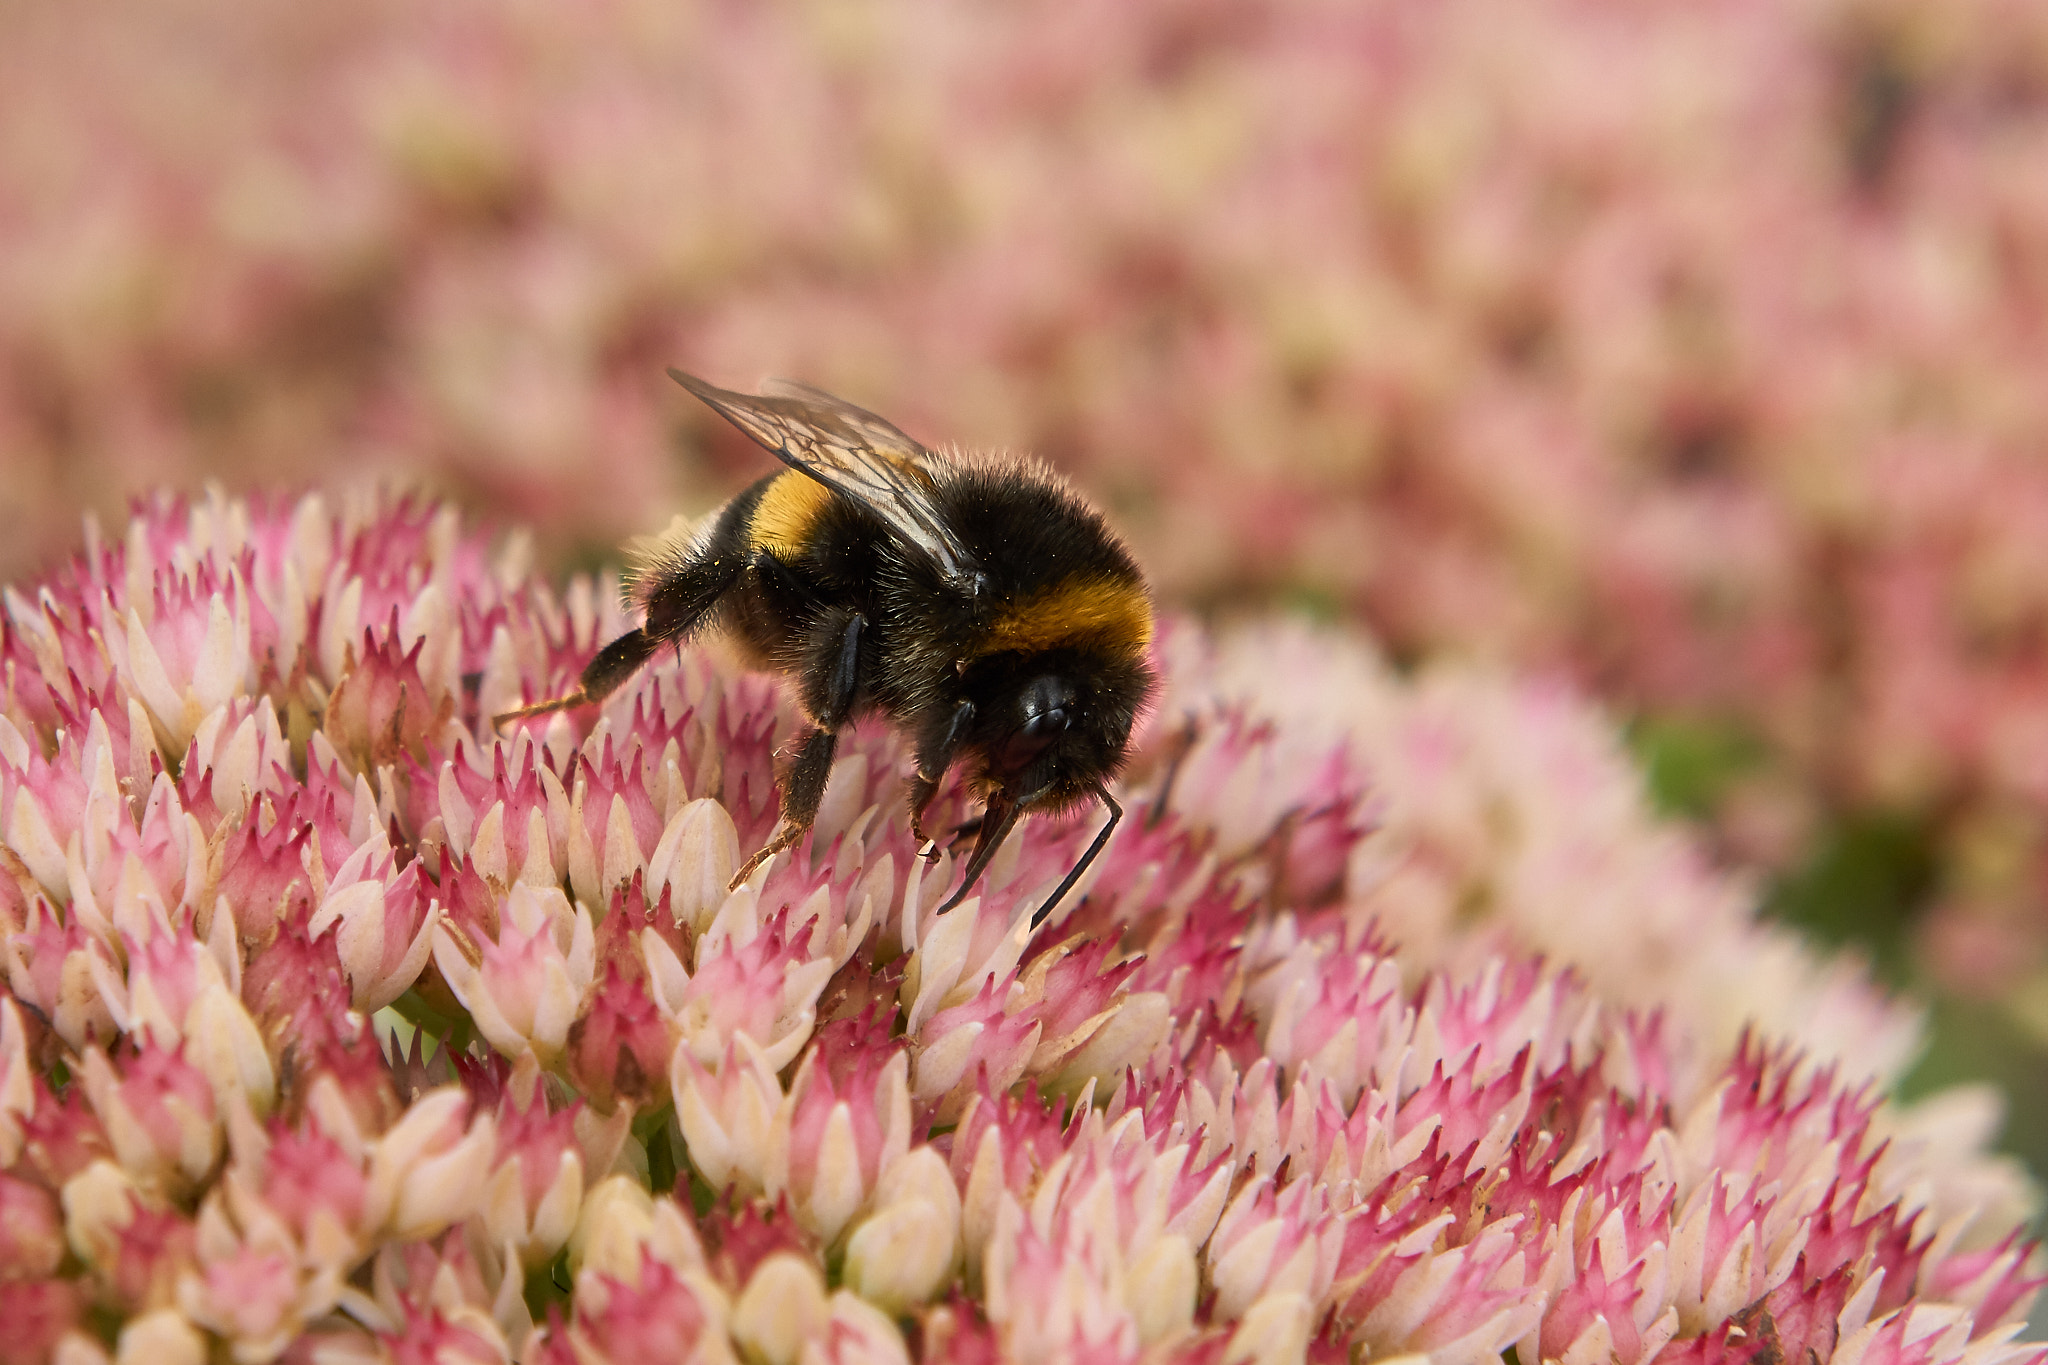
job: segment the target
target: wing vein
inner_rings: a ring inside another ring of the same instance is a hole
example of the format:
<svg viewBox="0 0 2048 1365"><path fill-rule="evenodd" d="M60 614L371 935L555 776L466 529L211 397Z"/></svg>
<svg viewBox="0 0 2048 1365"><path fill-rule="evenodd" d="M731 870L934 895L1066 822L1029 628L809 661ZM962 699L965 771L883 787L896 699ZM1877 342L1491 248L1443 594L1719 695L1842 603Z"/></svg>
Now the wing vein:
<svg viewBox="0 0 2048 1365"><path fill-rule="evenodd" d="M748 395L718 388L672 367L670 376L787 465L861 505L881 521L904 552L927 565L949 583L966 584L976 576L975 558L950 529L933 499L935 468L945 460L882 418L810 386L787 381L771 381L760 395Z"/></svg>

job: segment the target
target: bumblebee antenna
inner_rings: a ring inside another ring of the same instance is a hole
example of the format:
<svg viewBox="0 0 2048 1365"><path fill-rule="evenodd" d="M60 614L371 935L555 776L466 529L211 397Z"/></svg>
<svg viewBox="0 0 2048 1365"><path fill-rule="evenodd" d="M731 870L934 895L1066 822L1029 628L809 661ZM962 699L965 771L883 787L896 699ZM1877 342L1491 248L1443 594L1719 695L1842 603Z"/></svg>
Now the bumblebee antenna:
<svg viewBox="0 0 2048 1365"><path fill-rule="evenodd" d="M1098 784L1095 789L1097 795L1110 812L1110 818L1083 855L1048 899L1033 913L1030 923L1033 931L1044 922L1100 853L1124 814L1122 807L1112 798L1103 784Z"/></svg>

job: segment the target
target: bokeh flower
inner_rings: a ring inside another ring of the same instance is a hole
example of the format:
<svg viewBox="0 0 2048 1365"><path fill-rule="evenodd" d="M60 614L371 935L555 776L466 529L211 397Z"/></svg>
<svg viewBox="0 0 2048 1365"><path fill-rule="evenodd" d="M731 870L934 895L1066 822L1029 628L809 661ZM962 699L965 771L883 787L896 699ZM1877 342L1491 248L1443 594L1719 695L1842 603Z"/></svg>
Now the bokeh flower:
<svg viewBox="0 0 2048 1365"><path fill-rule="evenodd" d="M1649 817L1611 734L1568 694L1484 677L1402 682L1343 639L1298 635L1216 640L1178 624L1159 653L1171 687L1137 741L1122 825L1085 887L1034 935L1027 915L1094 832L1086 819L1032 823L957 910L937 916L954 863L919 858L901 808L907 751L880 726L855 730L813 834L727 892L736 857L775 828L774 753L798 720L774 686L693 648L653 666L603 708L495 734L487 718L509 699L559 686L623 618L589 582L556 596L432 508L400 500L265 506L214 499L141 508L124 537L13 597L0 644L0 817L14 888L1 902L10 978L0 1002L0 1296L11 1358L50 1360L820 1361L1380 1358L1668 1362L1769 1349L1820 1361L2031 1362L2044 1353L2017 1338L2038 1280L2026 1184L1984 1150L1979 1102L1949 1094L1908 1110L1884 1097L1914 1019L1857 973L1761 923L1681 834ZM967 795L949 787L935 816L966 815Z"/></svg>

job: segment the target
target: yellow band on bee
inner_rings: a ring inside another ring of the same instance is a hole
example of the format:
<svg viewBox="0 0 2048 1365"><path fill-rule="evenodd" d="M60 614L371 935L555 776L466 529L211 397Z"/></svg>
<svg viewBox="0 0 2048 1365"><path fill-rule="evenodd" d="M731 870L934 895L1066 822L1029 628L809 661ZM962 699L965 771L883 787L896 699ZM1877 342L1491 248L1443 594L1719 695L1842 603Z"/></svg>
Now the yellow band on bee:
<svg viewBox="0 0 2048 1365"><path fill-rule="evenodd" d="M809 546L814 526L833 495L825 485L801 473L791 470L779 474L762 494L749 523L748 538L753 546L767 550L781 560L791 562L801 557Z"/></svg>
<svg viewBox="0 0 2048 1365"><path fill-rule="evenodd" d="M1097 577L1075 579L1057 585L1003 611L973 648L971 658L1011 651L1032 652L1061 648L1095 647L1135 653L1144 649L1153 637L1153 618L1149 600L1139 583Z"/></svg>

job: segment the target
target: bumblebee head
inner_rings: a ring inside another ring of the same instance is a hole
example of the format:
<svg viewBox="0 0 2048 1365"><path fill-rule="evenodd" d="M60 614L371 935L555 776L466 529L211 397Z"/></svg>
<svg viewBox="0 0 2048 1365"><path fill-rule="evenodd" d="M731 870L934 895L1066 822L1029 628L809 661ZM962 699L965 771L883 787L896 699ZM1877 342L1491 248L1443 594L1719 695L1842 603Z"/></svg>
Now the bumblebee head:
<svg viewBox="0 0 2048 1365"><path fill-rule="evenodd" d="M1037 810L1057 812L1092 794L1122 766L1134 722L1151 691L1154 677L1141 658L1090 651L1051 651L1000 661L966 680L975 701L975 724L967 744L975 780L992 796Z"/></svg>
<svg viewBox="0 0 2048 1365"><path fill-rule="evenodd" d="M954 699L950 715L971 717L957 747L945 747L968 763L971 783L985 800L974 847L967 857L960 886L939 910L949 911L969 893L1019 817L1028 811L1056 813L1086 799L1098 799L1111 811L1111 819L1050 898L1033 914L1032 925L1042 922L1102 848L1121 813L1106 785L1123 763L1135 719L1151 695L1156 680L1139 652L1061 651L1022 652L982 661L960 674L963 694Z"/></svg>

